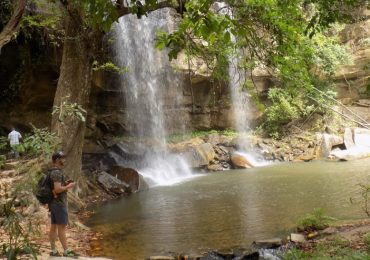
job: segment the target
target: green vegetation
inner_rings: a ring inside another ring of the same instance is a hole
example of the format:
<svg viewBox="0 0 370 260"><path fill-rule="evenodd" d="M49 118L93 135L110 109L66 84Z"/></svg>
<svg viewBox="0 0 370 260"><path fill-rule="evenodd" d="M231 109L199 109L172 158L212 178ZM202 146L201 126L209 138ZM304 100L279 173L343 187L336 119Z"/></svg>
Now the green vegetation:
<svg viewBox="0 0 370 260"><path fill-rule="evenodd" d="M50 160L51 153L55 150L59 143L58 139L55 135L50 133L47 129L40 129L32 126L32 133L26 136L18 149L29 159L16 168L16 172L21 178L15 184L14 182L9 190L0 190L3 196L0 202L0 219L4 219L0 223L0 228L6 233L7 241L0 241L0 256L5 256L7 260L19 259L21 255L26 255L30 258L37 259L38 246L32 242L32 237L39 236L38 224L36 219L28 217L29 212L27 212L30 208L35 207L36 202L33 193L39 178L45 172L44 168ZM1 157L0 158L0 167L1 165Z"/></svg>
<svg viewBox="0 0 370 260"><path fill-rule="evenodd" d="M313 211L313 213L307 214L305 217L298 221L298 230L303 231L308 231L321 230L329 226L330 223L336 219L333 218L325 215L325 213L323 209L319 208Z"/></svg>
<svg viewBox="0 0 370 260"><path fill-rule="evenodd" d="M6 160L6 156L4 155L0 155L0 171L2 169L5 164Z"/></svg>
<svg viewBox="0 0 370 260"><path fill-rule="evenodd" d="M39 129L32 125L32 133L24 137L23 142L19 145L18 150L25 155L29 157L42 156L47 157L54 152L58 144L58 139L55 134L49 132L49 130L45 128Z"/></svg>
<svg viewBox="0 0 370 260"><path fill-rule="evenodd" d="M194 131L189 133L173 134L168 136L167 139L168 142L173 143L179 142L193 138L200 137L200 138L205 137L211 134L217 134L231 137L235 137L239 134L233 130L221 130L219 131L215 130L211 130L209 131Z"/></svg>
<svg viewBox="0 0 370 260"><path fill-rule="evenodd" d="M327 260L332 259L355 260L365 260L370 259L369 253L364 250L355 249L351 247L350 241L349 241L339 237L331 241L327 241L317 244L312 250L306 251L298 248L294 248L286 253L286 254L281 257L285 260L305 260L303 259L312 260Z"/></svg>
<svg viewBox="0 0 370 260"><path fill-rule="evenodd" d="M312 113L314 107L321 104L321 100L325 98L325 105L331 102L314 89L325 92L330 91L333 84L332 77L338 65L350 62L350 57L344 47L340 46L337 39L329 35L328 31L332 31L338 28L336 21L344 22L351 18L348 10L361 4L361 1L331 1L331 6L323 1L306 1L296 0L287 2L277 1L252 0L243 2L232 0L225 1L225 6L214 7L213 1L209 0L186 1L186 12L176 32L168 34L162 32L158 34L157 47L161 48L170 47L169 58L174 60L180 51L185 51L190 59L203 59L216 80L228 80L229 57L234 56L238 57L240 69L245 71L246 75L256 68L265 68L275 79L275 86L269 90L268 97L270 103L265 111L265 118L264 129L272 136L278 138L284 134L284 125L294 120L306 117ZM253 97L257 97L261 94L253 89L253 75L244 84L250 91ZM319 106L320 110L325 112L327 108ZM264 110L263 105L258 106Z"/></svg>
<svg viewBox="0 0 370 260"><path fill-rule="evenodd" d="M4 217L4 221L0 227L4 230L8 237L7 241L3 241L0 244L1 250L1 254L5 256L7 260L14 260L19 259L20 256L26 254L32 257L32 259L37 259L38 246L36 244L32 243L30 237L38 232L37 230L32 222L32 218L26 219L24 216L25 213L23 207L17 207L18 202L16 196L13 196L10 198L5 197L6 201L5 204L1 203L0 216Z"/></svg>
<svg viewBox="0 0 370 260"><path fill-rule="evenodd" d="M366 233L368 234L364 235L363 239L366 247L367 247L367 252L370 253L370 233Z"/></svg>
<svg viewBox="0 0 370 260"><path fill-rule="evenodd" d="M85 123L86 119L87 112L80 104L76 103L72 103L69 101L70 97L69 95L65 97L60 106L54 106L53 109L52 115L56 115L59 122L63 124L67 117L68 118L76 118L80 121Z"/></svg>
<svg viewBox="0 0 370 260"><path fill-rule="evenodd" d="M96 71L102 70L105 71L115 72L119 74L123 74L127 72L128 70L128 68L121 68L116 65L115 64L111 62L107 62L102 64L99 64L98 61L94 61L93 64L93 70Z"/></svg>
<svg viewBox="0 0 370 260"><path fill-rule="evenodd" d="M359 186L358 194L355 196L350 198L350 202L353 204L355 203L360 205L361 208L365 214L369 217L370 217L370 207L369 209L370 203L370 184L368 183L361 183L357 185Z"/></svg>

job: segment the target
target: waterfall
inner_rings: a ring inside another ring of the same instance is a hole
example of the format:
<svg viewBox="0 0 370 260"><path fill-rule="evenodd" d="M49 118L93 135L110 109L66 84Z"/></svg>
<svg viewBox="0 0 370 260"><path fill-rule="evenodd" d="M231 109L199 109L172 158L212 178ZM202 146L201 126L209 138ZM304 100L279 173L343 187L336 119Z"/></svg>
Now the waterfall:
<svg viewBox="0 0 370 260"><path fill-rule="evenodd" d="M229 77L229 84L231 95L234 113L234 127L238 133L244 133L249 130L248 113L250 109L249 106L249 97L247 92L242 88L246 80L245 73L244 71L239 69L240 56L238 58L239 52L229 57L229 67L228 71ZM234 38L234 36L231 37Z"/></svg>
<svg viewBox="0 0 370 260"><path fill-rule="evenodd" d="M145 156L145 167L138 169L150 185L169 185L192 176L190 170L182 158L168 152L166 146L166 129L171 123L171 116L164 116L164 112L167 108L175 106L177 101L174 97L180 97L182 93L175 93L181 83L180 77L174 71L171 66L166 52L155 49L155 38L158 30L169 32L174 29L175 23L170 9L161 9L139 19L134 15L127 15L119 19L113 30L114 37L113 50L115 61L118 66L127 68L127 72L120 76L120 83L124 99L123 107L127 121L127 128L130 135L135 137L136 143L147 146Z"/></svg>

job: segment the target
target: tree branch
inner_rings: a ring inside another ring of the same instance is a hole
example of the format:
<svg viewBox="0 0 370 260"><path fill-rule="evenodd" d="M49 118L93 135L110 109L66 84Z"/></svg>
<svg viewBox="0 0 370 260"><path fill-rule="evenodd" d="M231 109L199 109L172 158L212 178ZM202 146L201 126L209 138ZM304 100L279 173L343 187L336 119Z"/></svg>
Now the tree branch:
<svg viewBox="0 0 370 260"><path fill-rule="evenodd" d="M167 0L158 3L154 6L142 5L141 9L141 13L144 14L152 12L156 10L168 7L171 8L178 8L179 6L179 4L174 4L172 0ZM118 13L120 17L126 15L134 13L135 8L127 6L123 6L121 3L118 7ZM183 2L187 2L184 0L180 1Z"/></svg>
<svg viewBox="0 0 370 260"><path fill-rule="evenodd" d="M12 40L14 34L18 31L20 23L26 7L28 0L18 0L15 10L12 16L0 34L0 54L1 52L2 47Z"/></svg>

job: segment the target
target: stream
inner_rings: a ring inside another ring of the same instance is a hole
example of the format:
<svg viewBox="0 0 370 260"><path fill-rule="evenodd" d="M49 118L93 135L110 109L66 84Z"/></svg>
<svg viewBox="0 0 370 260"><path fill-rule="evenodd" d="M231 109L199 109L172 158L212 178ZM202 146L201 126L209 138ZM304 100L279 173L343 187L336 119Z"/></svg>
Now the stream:
<svg viewBox="0 0 370 260"><path fill-rule="evenodd" d="M171 186L159 186L107 204L98 208L87 224L95 230L103 234L102 245L104 255L116 259L143 259L151 255L165 255L171 252L194 254L205 252L211 249L224 249L236 247L247 247L255 240L276 237L285 237L289 232L293 231L298 219L318 208L323 208L327 215L343 220L350 219L358 219L366 217L358 204L352 204L349 199L358 196L359 188L357 184L369 181L370 158L349 162L284 163L246 170L233 170L201 175L188 181Z"/></svg>

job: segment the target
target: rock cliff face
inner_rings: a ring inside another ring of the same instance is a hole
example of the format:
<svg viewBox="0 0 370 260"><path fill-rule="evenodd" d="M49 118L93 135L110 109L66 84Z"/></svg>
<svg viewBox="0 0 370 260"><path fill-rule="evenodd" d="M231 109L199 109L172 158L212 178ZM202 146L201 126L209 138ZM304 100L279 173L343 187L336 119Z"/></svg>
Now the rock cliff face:
<svg viewBox="0 0 370 260"><path fill-rule="evenodd" d="M0 128L0 134L3 135L8 131L11 125L14 125L22 131L26 131L30 129L30 124L40 127L50 126L51 111L58 78L58 74L61 54L58 49L50 48L41 49L38 45L32 42L25 43L21 40L17 44L13 42L5 46L2 50L0 57Z"/></svg>
<svg viewBox="0 0 370 260"><path fill-rule="evenodd" d="M346 25L339 35L341 41L347 48L352 56L353 61L352 64L341 66L335 74L338 96L340 100L347 104L349 104L360 99L365 99L370 97L370 24L369 11L365 11L364 15L368 19L352 24Z"/></svg>
<svg viewBox="0 0 370 260"><path fill-rule="evenodd" d="M8 97L1 96L0 109L0 134L4 135L9 129L11 124L15 125L22 131L30 130L30 123L40 127L49 126L54 95L58 77L61 55L61 49L35 47L35 42L16 42L6 45L0 56L0 83L1 93L6 92ZM225 129L234 126L232 106L229 88L226 83L216 83L210 78L205 65L202 61L194 61L191 65L192 72L189 77L188 64L183 54L172 65L182 77L182 84L173 88L181 88L182 102L175 106L167 106L163 112L166 118L177 118L168 127L168 132L176 132L187 130ZM340 34L340 39L349 49L353 57L353 64L342 66L336 74L336 79L338 98L345 103L354 105L352 109L370 122L370 115L369 111L370 103L364 100L370 98L370 19L346 26ZM100 138L107 135L113 136L124 135L127 131L127 118L125 114L124 103L117 81L117 76L106 72L95 72L87 123L87 138ZM264 93L272 84L271 78L262 71L254 71L254 81L259 92ZM252 105L251 121L258 119L262 114ZM178 125L185 125L187 129L179 129ZM168 99L176 98L169 93ZM7 102L7 98L11 98L12 102Z"/></svg>

